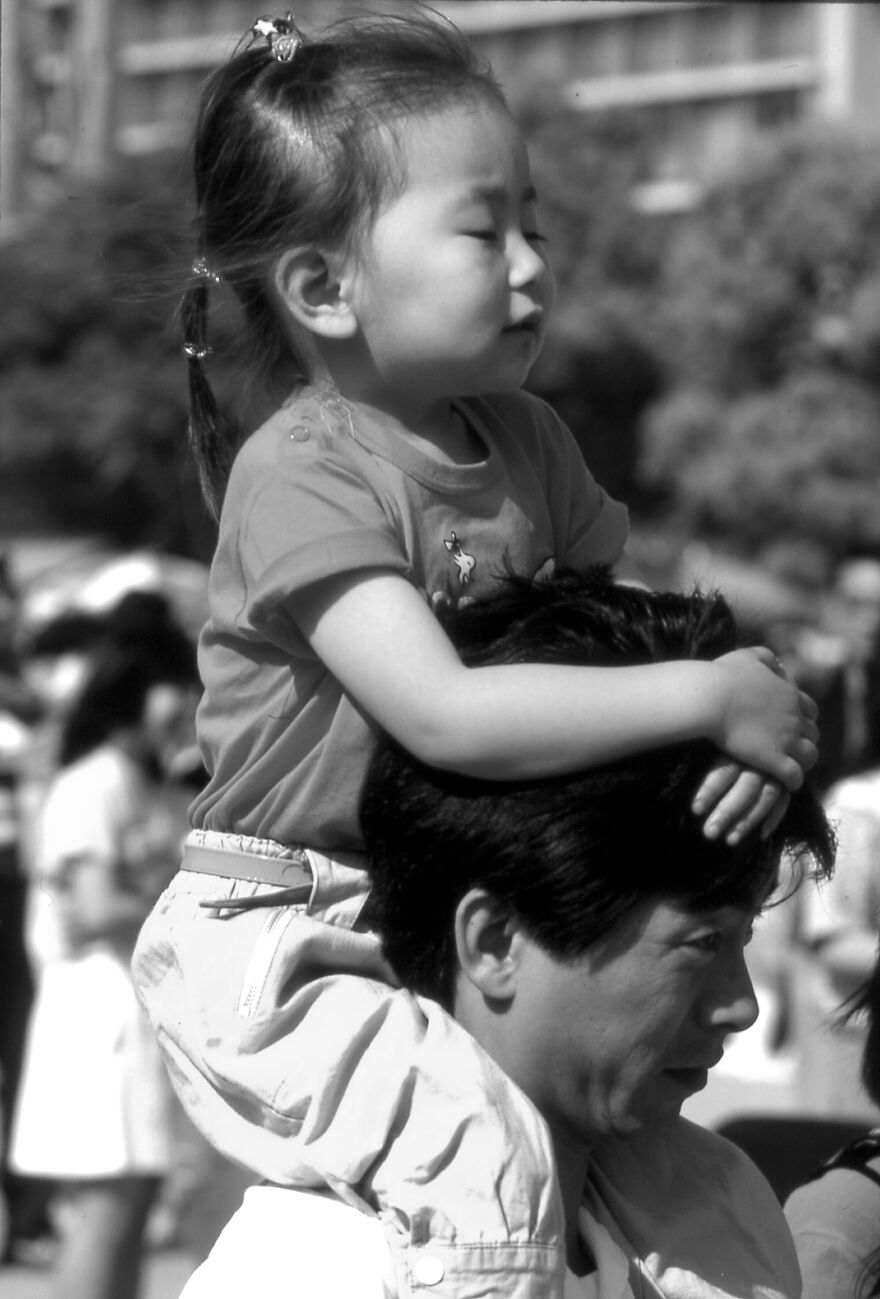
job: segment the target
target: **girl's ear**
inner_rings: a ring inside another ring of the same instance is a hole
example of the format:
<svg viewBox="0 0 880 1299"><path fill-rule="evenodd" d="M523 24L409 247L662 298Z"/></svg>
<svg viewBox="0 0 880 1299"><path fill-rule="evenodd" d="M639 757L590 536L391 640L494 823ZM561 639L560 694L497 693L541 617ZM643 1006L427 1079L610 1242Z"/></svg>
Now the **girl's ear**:
<svg viewBox="0 0 880 1299"><path fill-rule="evenodd" d="M454 931L460 973L485 997L494 1001L510 1001L515 996L519 974L523 935L519 921L506 905L485 889L476 888L469 891L459 902L454 918Z"/></svg>
<svg viewBox="0 0 880 1299"><path fill-rule="evenodd" d="M351 338L357 331L357 321L345 297L341 284L344 262L343 257L312 247L288 249L278 260L275 270L274 283L277 294L295 321L311 333L333 339Z"/></svg>

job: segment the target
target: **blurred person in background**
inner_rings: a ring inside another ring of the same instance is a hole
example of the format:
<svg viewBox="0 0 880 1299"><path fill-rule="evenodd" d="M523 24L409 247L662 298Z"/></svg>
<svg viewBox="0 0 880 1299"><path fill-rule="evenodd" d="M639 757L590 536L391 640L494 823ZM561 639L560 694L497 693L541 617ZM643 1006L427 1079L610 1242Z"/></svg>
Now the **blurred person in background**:
<svg viewBox="0 0 880 1299"><path fill-rule="evenodd" d="M840 1018L839 1007L850 1000L872 972L880 914L880 560L865 556L844 561L838 568L829 601L827 619L843 646L839 685L841 725L840 778L826 791L825 806L838 834L837 868L834 878L821 886L805 889L798 901L795 995L799 1063L797 1092L800 1105L808 1111L849 1116L876 1122L880 1115L875 1095L859 1087L859 1073L867 1027L864 1011Z"/></svg>
<svg viewBox="0 0 880 1299"><path fill-rule="evenodd" d="M89 673L62 725L58 768L38 817L30 942L37 975L37 991L8 1157L18 1172L51 1179L64 1187L64 1207L57 1217L61 1238L56 1264L56 1294L64 1299L133 1299L137 1292L144 1230L163 1177L171 1166L175 1137L171 1092L152 1034L137 1005L129 974L130 955L140 923L176 868L184 828L185 793L169 789L166 774L192 742L198 683L194 646L172 621L163 602L145 605L141 597L127 597L108 618L105 639L93 652Z"/></svg>
<svg viewBox="0 0 880 1299"><path fill-rule="evenodd" d="M20 767L33 727L42 714L41 702L23 676L19 649L19 600L7 558L0 553L0 988L2 992L2 1013L0 1017L0 1201L3 1207L3 1227L0 1233L0 1260L7 1255L21 1238L37 1231L35 1216L29 1211L30 1188L6 1166L9 1129L20 1077L28 1019L34 995L33 979L25 943L25 920L27 880L22 848L22 829L19 811Z"/></svg>
<svg viewBox="0 0 880 1299"><path fill-rule="evenodd" d="M836 615L848 649L844 669L845 696L843 761L845 774L863 770L866 766L880 766L880 559L863 556L844 561L838 568L834 591Z"/></svg>
<svg viewBox="0 0 880 1299"><path fill-rule="evenodd" d="M174 1157L150 1214L146 1240L153 1249L183 1245L197 1260L207 1255L219 1230L239 1201L244 1190L255 1180L251 1174L223 1158L192 1124L175 1098L170 1116L174 1135ZM165 795L178 811L183 834L188 828L187 808L194 794L201 790L208 779L196 738L193 714L187 708L179 733L171 732L162 762ZM117 644L138 648L152 645L161 654L168 620L168 602L162 593L151 590L133 590L121 598L106 617L107 631Z"/></svg>
<svg viewBox="0 0 880 1299"><path fill-rule="evenodd" d="M815 787L826 791L843 777L880 764L880 560L868 556L846 559L833 571L814 549L779 545L766 554L767 567L796 593L804 615L791 619L774 617L760 627L760 639L776 651L799 686L815 699L819 707L819 726L822 739L818 761L810 776Z"/></svg>
<svg viewBox="0 0 880 1299"><path fill-rule="evenodd" d="M810 1112L866 1117L866 1123L880 1118L875 1096L859 1087L859 1072L867 1030L866 1015L854 1013L840 1020L839 1006L850 1001L873 969L880 916L880 765L840 780L826 795L825 806L838 838L837 868L833 877L818 886L807 886L799 899L797 932L798 964L804 967L802 977L795 980L799 1007L799 1101Z"/></svg>
<svg viewBox="0 0 880 1299"><path fill-rule="evenodd" d="M33 829L36 818L57 768L64 721L88 674L92 654L104 635L103 623L96 615L68 609L22 634L21 667L22 677L40 705L39 715L30 729L19 763L18 797L23 856L28 870L33 860Z"/></svg>
<svg viewBox="0 0 880 1299"><path fill-rule="evenodd" d="M802 1299L868 1299L880 1295L880 1126L835 1155L812 1179L792 1193L786 1202L785 1210L793 1235L803 1278ZM849 1004L844 1017L861 1016L867 1021L860 1075L867 1096L880 1114L880 958L876 958L868 979Z"/></svg>

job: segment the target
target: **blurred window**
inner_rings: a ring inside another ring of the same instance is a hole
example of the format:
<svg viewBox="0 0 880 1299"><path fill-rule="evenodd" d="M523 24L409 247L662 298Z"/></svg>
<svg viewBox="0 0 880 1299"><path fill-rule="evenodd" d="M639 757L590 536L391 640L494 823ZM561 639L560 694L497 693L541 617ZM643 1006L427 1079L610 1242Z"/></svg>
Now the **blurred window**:
<svg viewBox="0 0 880 1299"><path fill-rule="evenodd" d="M675 14L659 14L640 17L630 20L627 26L627 54L625 71L629 73L641 73L673 70L675 66L676 34Z"/></svg>
<svg viewBox="0 0 880 1299"><path fill-rule="evenodd" d="M720 5L696 9L683 15L688 21L686 27L686 62L688 66L699 67L736 61L735 32L735 21L738 15L735 9L729 6Z"/></svg>
<svg viewBox="0 0 880 1299"><path fill-rule="evenodd" d="M777 128L794 123L802 117L802 100L801 93L797 91L781 91L776 93L768 94L757 97L754 103L754 121L756 126L762 128Z"/></svg>
<svg viewBox="0 0 880 1299"><path fill-rule="evenodd" d="M809 6L801 3L781 3L774 2L742 6L750 14L753 25L753 42L752 57L759 61L775 60L800 55L806 55L809 51L808 30Z"/></svg>

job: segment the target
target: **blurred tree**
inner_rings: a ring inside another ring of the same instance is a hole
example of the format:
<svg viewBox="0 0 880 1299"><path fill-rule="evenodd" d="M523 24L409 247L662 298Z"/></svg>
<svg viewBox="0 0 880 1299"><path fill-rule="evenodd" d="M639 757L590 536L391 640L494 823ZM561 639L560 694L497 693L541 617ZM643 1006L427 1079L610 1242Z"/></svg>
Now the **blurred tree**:
<svg viewBox="0 0 880 1299"><path fill-rule="evenodd" d="M721 536L747 550L758 550L787 537L819 542L833 556L850 549L880 550L880 394L847 375L821 371L795 373L773 388L756 391L730 403L695 388L681 387L653 407L647 419L642 471L649 482L674 483L679 519L688 535Z"/></svg>
<svg viewBox="0 0 880 1299"><path fill-rule="evenodd" d="M130 183L124 180L102 190L69 197L66 205L43 214L22 238L0 245L0 401L0 500L4 532L98 532L120 545L151 545L202 558L210 549L210 532L185 455L186 376L174 325L174 302L186 264L185 212L175 164L166 164Z"/></svg>
<svg viewBox="0 0 880 1299"><path fill-rule="evenodd" d="M763 139L742 173L717 186L669 244L654 320L663 326L651 339L669 386L644 420L640 470L643 483L662 490L672 514L685 528L754 549L787 538L818 538L834 557L850 550L880 550L880 245L880 142L814 130Z"/></svg>
<svg viewBox="0 0 880 1299"><path fill-rule="evenodd" d="M830 554L880 546L876 501L880 492L880 240L880 145L817 132L762 138L743 171L716 186L690 215L650 216L633 207L633 189L647 177L650 123L636 115L579 115L535 94L526 125L557 284L557 303L543 355L529 380L571 426L596 477L637 509L688 531L756 551L770 543L820 538ZM4 530L101 531L121 544L151 544L204 559L214 538L185 455L186 377L174 321L175 302L190 258L183 163L172 159L97 193L73 196L17 242L0 245L0 500ZM212 291L212 381L236 431L260 415L253 401L246 415L234 308Z"/></svg>
<svg viewBox="0 0 880 1299"><path fill-rule="evenodd" d="M665 221L648 217L634 209L631 195L645 173L645 123L639 115L612 113L589 117L536 98L531 119L525 123L530 142L536 186L540 196L540 222L546 232L557 285L557 300L545 346L528 386L548 400L571 427L595 476L610 492L632 502L641 487L635 476L637 430L643 410L661 390L661 371L650 325L670 231Z"/></svg>

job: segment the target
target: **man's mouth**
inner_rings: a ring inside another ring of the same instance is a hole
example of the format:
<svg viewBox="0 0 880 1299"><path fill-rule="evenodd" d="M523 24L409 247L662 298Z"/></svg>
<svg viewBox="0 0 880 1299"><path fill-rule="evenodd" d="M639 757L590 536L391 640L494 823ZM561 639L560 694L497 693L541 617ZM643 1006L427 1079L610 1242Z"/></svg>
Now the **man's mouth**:
<svg viewBox="0 0 880 1299"><path fill-rule="evenodd" d="M707 1084L708 1074L720 1061L723 1056L723 1050L720 1050L704 1062L699 1064L668 1068L663 1071L679 1085L690 1091L699 1091Z"/></svg>
<svg viewBox="0 0 880 1299"><path fill-rule="evenodd" d="M699 1091L706 1085L708 1077L708 1069L694 1067L692 1068L668 1069L665 1072L668 1077L678 1085L689 1092Z"/></svg>

